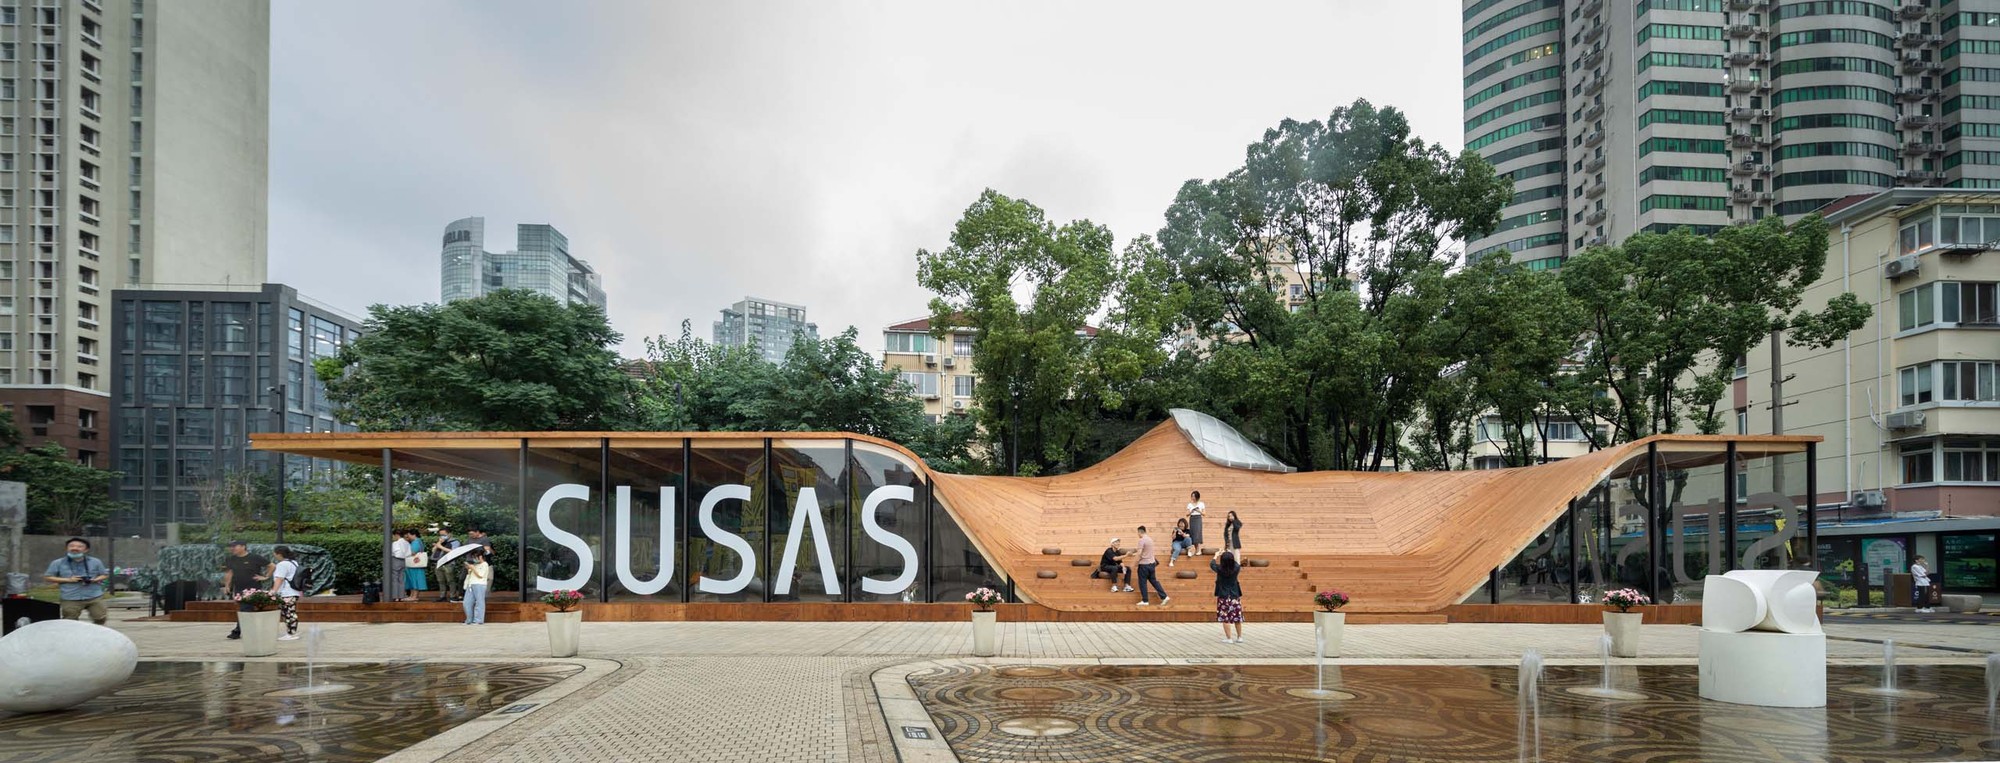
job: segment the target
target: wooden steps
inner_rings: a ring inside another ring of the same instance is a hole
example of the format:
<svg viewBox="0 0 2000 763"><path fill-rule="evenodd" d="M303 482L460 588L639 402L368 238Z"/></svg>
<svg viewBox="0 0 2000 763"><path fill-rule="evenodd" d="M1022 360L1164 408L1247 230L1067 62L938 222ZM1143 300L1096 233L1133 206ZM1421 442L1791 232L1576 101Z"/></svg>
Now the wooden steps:
<svg viewBox="0 0 2000 763"><path fill-rule="evenodd" d="M466 619L461 604L431 601L363 604L354 596L331 597L309 597L300 601L298 611L301 622L359 622L462 623ZM238 607L231 601L198 601L188 603L186 608L170 613L171 622L234 622ZM539 619L540 605L526 605L518 601L489 601L486 608L486 621L492 623L511 623L531 618L524 617L524 607L535 607L533 619Z"/></svg>

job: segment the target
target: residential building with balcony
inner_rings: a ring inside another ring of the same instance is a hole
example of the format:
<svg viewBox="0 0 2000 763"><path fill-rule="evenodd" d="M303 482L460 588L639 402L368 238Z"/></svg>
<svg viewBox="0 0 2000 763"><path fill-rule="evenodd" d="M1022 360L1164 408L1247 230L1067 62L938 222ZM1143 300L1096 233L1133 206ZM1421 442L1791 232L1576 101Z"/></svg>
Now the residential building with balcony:
<svg viewBox="0 0 2000 763"><path fill-rule="evenodd" d="M2000 113L2000 2L1772 2L1768 0L1467 0L1463 4L1465 143L1515 181L1514 196L1494 233L1466 245L1473 258L1506 249L1531 268L1548 268L1592 245L1616 243L1635 232L1687 228L1703 233L1773 215L1791 219L1847 196L1903 186L1986 188L2000 184Z"/></svg>
<svg viewBox="0 0 2000 763"><path fill-rule="evenodd" d="M919 318L890 325L884 329L883 369L898 373L900 380L923 402L925 415L934 422L949 414L966 414L979 409L974 396L976 382L973 347L974 331L960 327L950 327L934 334L930 318Z"/></svg>
<svg viewBox="0 0 2000 763"><path fill-rule="evenodd" d="M712 342L720 347L750 347L768 362L782 364L795 341L800 338L817 341L819 337L817 324L807 321L807 307L753 297L748 297L721 310L721 319L712 324Z"/></svg>
<svg viewBox="0 0 2000 763"><path fill-rule="evenodd" d="M266 0L0 0L0 405L10 409L30 445L55 441L88 465L109 466L111 293L118 289L172 285L257 285L266 279L270 7Z"/></svg>

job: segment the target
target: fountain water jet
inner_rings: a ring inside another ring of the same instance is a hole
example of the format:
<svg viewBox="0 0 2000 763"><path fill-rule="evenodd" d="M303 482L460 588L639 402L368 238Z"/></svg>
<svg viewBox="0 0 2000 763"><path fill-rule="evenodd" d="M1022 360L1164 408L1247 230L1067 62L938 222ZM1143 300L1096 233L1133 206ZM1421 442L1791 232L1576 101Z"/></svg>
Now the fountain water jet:
<svg viewBox="0 0 2000 763"><path fill-rule="evenodd" d="M1329 699L1344 700L1357 698L1354 694L1336 689L1327 689L1325 683L1325 655L1327 639L1323 628L1316 621L1315 625L1316 645L1316 687L1311 689L1289 689L1287 693L1297 696L1315 699Z"/></svg>
<svg viewBox="0 0 2000 763"><path fill-rule="evenodd" d="M1536 650L1530 649L1523 653L1518 673L1517 714L1517 734L1518 760L1524 763L1531 763L1540 760L1539 684L1543 671L1543 658Z"/></svg>
<svg viewBox="0 0 2000 763"><path fill-rule="evenodd" d="M1926 698L1934 698L1938 695L1927 692L1898 688L1897 681L1896 652L1896 642L1892 639L1884 639L1882 643L1883 647L1883 659L1880 686L1845 686L1843 690L1850 693L1907 699Z"/></svg>
<svg viewBox="0 0 2000 763"><path fill-rule="evenodd" d="M307 626L304 643L307 660L307 683L306 687L269 692L269 696L302 696L340 692L353 689L353 686L344 684L329 684L321 685L316 682L316 662L324 642L324 631L318 623Z"/></svg>
<svg viewBox="0 0 2000 763"><path fill-rule="evenodd" d="M1996 716L1996 704L2000 704L2000 654L1989 654L1986 659L1985 679L1987 694L1987 713L1990 720L2000 720L2000 716Z"/></svg>
<svg viewBox="0 0 2000 763"><path fill-rule="evenodd" d="M1614 640L1609 633L1601 635L1598 642L1602 667L1600 685L1593 687L1568 687L1563 690L1568 693L1607 699L1626 700L1646 699L1644 694L1614 688L1612 683L1611 664L1611 649Z"/></svg>

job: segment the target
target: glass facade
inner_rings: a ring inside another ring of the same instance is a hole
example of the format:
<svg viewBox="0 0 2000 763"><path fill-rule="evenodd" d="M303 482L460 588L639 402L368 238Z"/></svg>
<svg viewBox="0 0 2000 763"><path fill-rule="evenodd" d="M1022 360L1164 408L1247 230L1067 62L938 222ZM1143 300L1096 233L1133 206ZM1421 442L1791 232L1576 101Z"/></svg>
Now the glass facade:
<svg viewBox="0 0 2000 763"><path fill-rule="evenodd" d="M523 590L576 589L601 600L683 602L955 602L979 586L1010 592L1005 576L978 549L933 495L918 465L893 447L848 438L613 438L548 443L539 440L522 450L524 549Z"/></svg>

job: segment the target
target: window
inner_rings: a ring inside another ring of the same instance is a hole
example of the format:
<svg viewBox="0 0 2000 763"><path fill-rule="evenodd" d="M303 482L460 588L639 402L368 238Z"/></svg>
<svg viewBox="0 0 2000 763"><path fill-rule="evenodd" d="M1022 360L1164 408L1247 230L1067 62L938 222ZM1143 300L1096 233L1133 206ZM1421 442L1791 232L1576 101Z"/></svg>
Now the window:
<svg viewBox="0 0 2000 763"><path fill-rule="evenodd" d="M1580 442L1585 440L1584 434L1580 425L1573 421L1550 421L1545 424L1544 431L1545 439L1552 441L1559 441Z"/></svg>
<svg viewBox="0 0 2000 763"><path fill-rule="evenodd" d="M1679 124L1717 126L1725 124L1725 116L1723 112L1668 109L1652 109L1642 113L1635 124L1639 129L1655 124Z"/></svg>
<svg viewBox="0 0 2000 763"><path fill-rule="evenodd" d="M1654 195L1643 198L1640 203L1640 209L1642 213L1658 210L1682 210L1725 211L1728 207L1727 197L1715 196L1666 195Z"/></svg>
<svg viewBox="0 0 2000 763"><path fill-rule="evenodd" d="M1515 43L1543 34L1561 32L1562 22L1559 18L1550 20L1513 30L1502 36L1493 39L1464 55L1463 60L1464 64L1470 64L1492 53L1503 49Z"/></svg>
<svg viewBox="0 0 2000 763"><path fill-rule="evenodd" d="M1935 480L1935 456L1932 442L1902 444L1899 448L1903 469L1902 484L1930 483Z"/></svg>
<svg viewBox="0 0 2000 763"><path fill-rule="evenodd" d="M1473 468L1476 470L1492 470L1505 468L1505 462L1504 457L1498 456L1478 456L1473 461Z"/></svg>
<svg viewBox="0 0 2000 763"><path fill-rule="evenodd" d="M1935 284L1927 284L1901 292L1897 295L1898 307L1898 328L1903 332L1930 325L1935 322L1935 302L1934 298Z"/></svg>
<svg viewBox="0 0 2000 763"><path fill-rule="evenodd" d="M1939 363L1938 379L1940 396L1943 400L1965 402L2000 402L2000 391L1996 391L1996 365L1995 361L1944 361Z"/></svg>
<svg viewBox="0 0 2000 763"><path fill-rule="evenodd" d="M179 445L211 446L214 441L214 409L183 409L178 411L177 440Z"/></svg>
<svg viewBox="0 0 2000 763"><path fill-rule="evenodd" d="M215 356L213 360L215 365L217 389L217 403L223 405L245 405L253 402L250 374L251 359L246 356ZM296 387L293 394L297 394Z"/></svg>
<svg viewBox="0 0 2000 763"><path fill-rule="evenodd" d="M927 397L936 397L939 393L939 374L918 372L903 372L898 374L898 379L916 395Z"/></svg>
<svg viewBox="0 0 2000 763"><path fill-rule="evenodd" d="M963 375L953 377L954 390L953 392L955 397L970 397L974 394L975 381L975 377Z"/></svg>
<svg viewBox="0 0 2000 763"><path fill-rule="evenodd" d="M1903 225L1900 230L1900 243L1904 253L1912 253L1927 249L1935 244L1934 230L1932 221L1929 216L1924 216L1920 220Z"/></svg>
<svg viewBox="0 0 2000 763"><path fill-rule="evenodd" d="M143 327L144 339L143 349L151 351L180 351L180 328L182 320L182 311L180 303L164 302L145 302L143 306Z"/></svg>
<svg viewBox="0 0 2000 763"><path fill-rule="evenodd" d="M1738 408L1736 412L1736 433L1740 435L1747 435L1749 432L1749 414L1747 409Z"/></svg>
<svg viewBox="0 0 2000 763"><path fill-rule="evenodd" d="M953 355L960 357L971 357L973 353L973 337L965 334L958 334L953 336Z"/></svg>
<svg viewBox="0 0 2000 763"><path fill-rule="evenodd" d="M1724 139L1701 139L1670 137L1655 137L1640 143L1640 155L1644 156L1657 151L1663 152L1722 154L1726 152Z"/></svg>
<svg viewBox="0 0 2000 763"><path fill-rule="evenodd" d="M162 405L172 405L180 401L180 357L171 355L142 355L142 377L143 402L147 404Z"/></svg>
<svg viewBox="0 0 2000 763"><path fill-rule="evenodd" d="M1505 428L1498 417L1483 417L1475 433L1475 439L1484 442L1505 442Z"/></svg>
<svg viewBox="0 0 2000 763"><path fill-rule="evenodd" d="M1467 98L1464 104L1465 108L1470 109L1485 101L1509 91L1523 87L1531 83L1554 79L1561 76L1562 71L1559 65L1522 74L1508 79L1484 89Z"/></svg>
<svg viewBox="0 0 2000 763"><path fill-rule="evenodd" d="M1929 363L1905 368L1899 370L1899 386L1901 406L1910 406L1933 402L1932 367Z"/></svg>
<svg viewBox="0 0 2000 763"><path fill-rule="evenodd" d="M1948 439L1943 442L1943 482L2000 482L2000 439Z"/></svg>
<svg viewBox="0 0 2000 763"><path fill-rule="evenodd" d="M931 353L933 348L932 338L928 334L897 332L885 332L884 337L886 351L898 353Z"/></svg>
<svg viewBox="0 0 2000 763"><path fill-rule="evenodd" d="M1996 306L1996 283L1954 282L1935 283L1939 293L1940 319L1943 323L1962 325L1991 325L2000 324L2000 306Z"/></svg>
<svg viewBox="0 0 2000 763"><path fill-rule="evenodd" d="M246 352L250 350L251 319L251 304L242 302L217 302L211 306L215 319L215 333L213 349L219 352Z"/></svg>
<svg viewBox="0 0 2000 763"><path fill-rule="evenodd" d="M1651 24L1639 29L1636 34L1636 42L1642 44L1651 39L1703 40L1722 40L1722 28L1718 26L1706 26L1663 24Z"/></svg>
<svg viewBox="0 0 2000 763"><path fill-rule="evenodd" d="M1772 128L1773 135L1794 129L1845 128L1867 129L1892 134L1898 132L1893 121L1883 117L1855 114L1818 114L1783 118L1776 121Z"/></svg>

